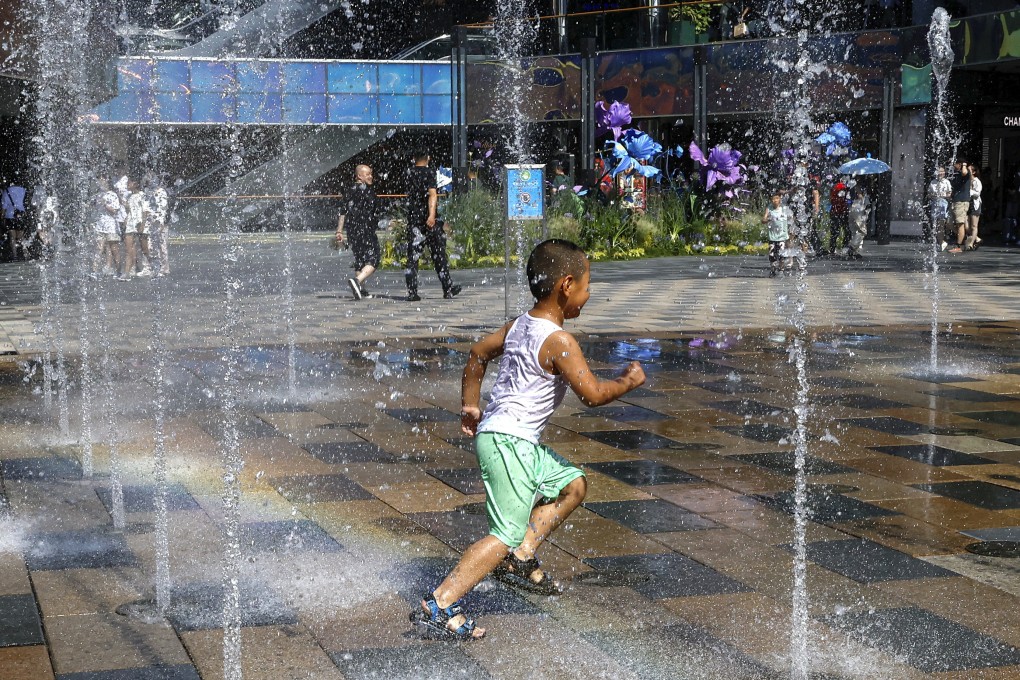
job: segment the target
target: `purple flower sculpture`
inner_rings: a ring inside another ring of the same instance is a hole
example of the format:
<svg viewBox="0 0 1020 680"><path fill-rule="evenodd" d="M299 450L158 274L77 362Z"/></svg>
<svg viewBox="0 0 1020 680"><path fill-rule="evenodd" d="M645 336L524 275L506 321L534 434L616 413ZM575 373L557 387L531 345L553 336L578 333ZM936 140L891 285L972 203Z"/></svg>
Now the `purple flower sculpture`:
<svg viewBox="0 0 1020 680"><path fill-rule="evenodd" d="M718 182L731 186L741 184L745 178L743 173L744 167L739 163L742 153L727 146L716 146L711 149L707 158L698 146L692 141L689 148L691 158L699 163L702 182L707 192Z"/></svg>
<svg viewBox="0 0 1020 680"><path fill-rule="evenodd" d="M632 123L632 116L629 104L613 101L607 109L605 102L600 101L595 103L596 137L600 136L609 132L613 132L614 140L619 140L623 127Z"/></svg>
<svg viewBox="0 0 1020 680"><path fill-rule="evenodd" d="M651 162L663 151L662 146L646 133L635 129L629 129L624 132L619 140L615 142L607 142L610 152L616 163L610 172L613 177L632 170L645 177L651 177L659 174L659 169L649 165L643 165L642 162Z"/></svg>

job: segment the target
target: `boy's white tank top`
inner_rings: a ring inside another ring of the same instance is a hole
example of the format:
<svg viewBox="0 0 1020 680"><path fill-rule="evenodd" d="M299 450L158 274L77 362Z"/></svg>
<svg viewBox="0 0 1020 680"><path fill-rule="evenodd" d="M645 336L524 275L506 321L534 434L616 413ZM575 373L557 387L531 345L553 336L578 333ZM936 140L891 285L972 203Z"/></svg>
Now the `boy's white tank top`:
<svg viewBox="0 0 1020 680"><path fill-rule="evenodd" d="M563 329L554 322L525 314L516 319L507 334L504 344L504 352L495 384L478 428L478 432L494 432L512 435L537 444L550 417L565 395L567 385L561 376L550 374L541 366L539 356L543 343L553 333Z"/></svg>

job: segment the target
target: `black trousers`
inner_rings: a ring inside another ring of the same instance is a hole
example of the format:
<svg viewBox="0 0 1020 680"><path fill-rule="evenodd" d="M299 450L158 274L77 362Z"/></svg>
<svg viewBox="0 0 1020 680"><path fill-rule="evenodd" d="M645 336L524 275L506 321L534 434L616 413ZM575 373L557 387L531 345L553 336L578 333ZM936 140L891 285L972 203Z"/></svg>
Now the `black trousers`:
<svg viewBox="0 0 1020 680"><path fill-rule="evenodd" d="M444 293L448 292L452 285L446 248L446 237L442 222L438 221L432 229L424 225L410 228L408 233L407 250L407 264L405 272L405 279L409 295L418 295L418 269L420 259L425 247L429 248L432 261Z"/></svg>
<svg viewBox="0 0 1020 680"><path fill-rule="evenodd" d="M849 218L849 213L830 213L830 236L829 251L833 253L837 250L839 240L842 236L843 246L849 246L850 241Z"/></svg>

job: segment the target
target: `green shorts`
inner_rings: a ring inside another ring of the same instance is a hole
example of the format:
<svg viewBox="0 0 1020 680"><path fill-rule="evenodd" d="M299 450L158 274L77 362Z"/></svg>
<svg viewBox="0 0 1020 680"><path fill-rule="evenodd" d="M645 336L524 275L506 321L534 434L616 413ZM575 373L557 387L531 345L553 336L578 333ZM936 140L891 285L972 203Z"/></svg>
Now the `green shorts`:
<svg viewBox="0 0 1020 680"><path fill-rule="evenodd" d="M475 446L486 494L486 511L490 533L510 548L515 548L523 542L528 526L531 512L539 498L555 499L568 484L585 473L549 448L512 435L490 432L481 432L476 435Z"/></svg>

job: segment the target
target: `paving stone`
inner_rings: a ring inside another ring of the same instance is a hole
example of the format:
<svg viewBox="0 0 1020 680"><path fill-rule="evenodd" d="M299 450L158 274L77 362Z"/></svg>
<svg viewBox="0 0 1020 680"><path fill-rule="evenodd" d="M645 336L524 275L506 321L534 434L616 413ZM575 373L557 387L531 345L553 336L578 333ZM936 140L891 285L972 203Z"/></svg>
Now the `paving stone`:
<svg viewBox="0 0 1020 680"><path fill-rule="evenodd" d="M919 489L958 500L978 507L990 510L1020 509L1020 490L980 481L970 482L950 482L931 484L917 484L912 486Z"/></svg>
<svg viewBox="0 0 1020 680"><path fill-rule="evenodd" d="M223 602L225 590L222 583L200 583L178 583L172 591L167 617L177 631L190 631L223 628ZM296 615L273 589L257 582L245 581L240 584L240 615L242 627L271 626L297 623Z"/></svg>
<svg viewBox="0 0 1020 680"><path fill-rule="evenodd" d="M834 523L850 521L873 517L880 517L900 514L893 511L846 496L809 489L807 496L808 517L814 521ZM794 514L795 505L793 492L783 492L772 496L757 495L755 498L790 515Z"/></svg>
<svg viewBox="0 0 1020 680"><path fill-rule="evenodd" d="M925 391L925 394L928 394L951 400L973 402L997 402L1016 401L1015 397L966 388L941 387L937 389Z"/></svg>
<svg viewBox="0 0 1020 680"><path fill-rule="evenodd" d="M477 468L457 468L453 469L429 469L427 472L465 495L481 494L485 494L485 488L481 476L481 471Z"/></svg>
<svg viewBox="0 0 1020 680"><path fill-rule="evenodd" d="M583 506L604 517L615 521L639 533L648 533L682 531L716 528L718 524L667 501L659 499L652 500L620 501L585 503Z"/></svg>
<svg viewBox="0 0 1020 680"><path fill-rule="evenodd" d="M123 487L124 508L126 512L154 512L156 508L157 487L153 485L128 485ZM167 509L171 511L200 509L199 505L184 486L180 484L169 484L167 488ZM105 507L112 513L112 491L108 488L99 488L96 492Z"/></svg>
<svg viewBox="0 0 1020 680"><path fill-rule="evenodd" d="M790 441L792 436L793 432L790 428L766 423L750 423L738 426L720 426L717 429L737 437L740 437L764 443L777 443L783 441Z"/></svg>
<svg viewBox="0 0 1020 680"><path fill-rule="evenodd" d="M0 595L0 647L19 646L41 644L45 642L39 617L38 608L35 598L32 594L22 594L18 595Z"/></svg>
<svg viewBox="0 0 1020 680"><path fill-rule="evenodd" d="M712 595L751 591L749 587L687 557L674 553L587 558L582 561L600 572L617 572L634 575L634 579L624 583L646 597L655 600L668 598Z"/></svg>
<svg viewBox="0 0 1020 680"><path fill-rule="evenodd" d="M407 423L416 424L431 422L460 422L460 416L440 408L409 408L405 409L386 409L386 413L392 417Z"/></svg>
<svg viewBox="0 0 1020 680"><path fill-rule="evenodd" d="M361 462L394 462L394 456L374 443L366 442L323 442L304 443L303 448L320 461L331 464L339 464Z"/></svg>
<svg viewBox="0 0 1020 680"><path fill-rule="evenodd" d="M906 554L867 540L845 540L841 541L820 541L807 544L807 558L813 562L861 583L871 583L890 580L955 577L957 574Z"/></svg>
<svg viewBox="0 0 1020 680"><path fill-rule="evenodd" d="M699 478L671 466L648 460L639 460L635 461L615 461L596 463L589 463L584 467L612 477L632 486L646 486L662 484L675 484L701 481Z"/></svg>
<svg viewBox="0 0 1020 680"><path fill-rule="evenodd" d="M730 680L770 680L776 677L774 671L756 661L729 643L714 636L705 629L682 622L645 628L638 632L628 633L596 631L585 633L582 637L621 663L642 680L660 680L664 678L726 678Z"/></svg>
<svg viewBox="0 0 1020 680"><path fill-rule="evenodd" d="M155 666L103 671L63 674L57 676L57 680L200 680L200 676L193 665L183 665L169 666Z"/></svg>
<svg viewBox="0 0 1020 680"><path fill-rule="evenodd" d="M336 474L334 475L304 475L272 478L270 482L275 489L291 502L298 503L312 503L337 501L370 500L376 497L344 475Z"/></svg>
<svg viewBox="0 0 1020 680"><path fill-rule="evenodd" d="M750 463L782 475L793 476L797 474L796 463L796 454L792 452L777 452L775 453L745 454L730 456L734 459ZM812 475L851 474L856 470L808 454L805 458L805 474Z"/></svg>
<svg viewBox="0 0 1020 680"><path fill-rule="evenodd" d="M908 664L926 673L974 670L1004 666L1020 665L1020 651L993 638L978 633L957 623L919 608L908 607L867 611L849 611L820 619L826 624L846 632L852 637L868 645L904 658Z"/></svg>
<svg viewBox="0 0 1020 680"><path fill-rule="evenodd" d="M82 476L81 464L74 460L49 456L38 458L11 459L0 461L0 468L4 479L8 481L29 480L80 480Z"/></svg>
<svg viewBox="0 0 1020 680"><path fill-rule="evenodd" d="M114 531L109 527L99 527L91 530L37 533L30 535L26 541L25 556L30 570L52 570L67 569L133 567L138 565L137 559L126 543L124 534Z"/></svg>
<svg viewBox="0 0 1020 680"><path fill-rule="evenodd" d="M918 435L929 431L927 427L913 422L893 417L882 416L866 418L854 418L838 421L850 426L865 428L889 434L900 435Z"/></svg>
<svg viewBox="0 0 1020 680"><path fill-rule="evenodd" d="M435 680L444 680L451 677L466 677L484 680L492 677L479 663L458 646L435 644L417 644L404 647L355 650L341 653L333 652L330 656L348 680L364 680L380 678Z"/></svg>
<svg viewBox="0 0 1020 680"><path fill-rule="evenodd" d="M1020 412L998 410L1000 411L983 411L963 412L958 415L983 422L1014 427L1020 427Z"/></svg>
<svg viewBox="0 0 1020 680"><path fill-rule="evenodd" d="M307 552L326 553L337 552L341 550L340 544L313 521L309 520L296 520L292 521L264 522L245 523L241 525L241 543L244 549L256 553L270 553L281 554Z"/></svg>
<svg viewBox="0 0 1020 680"><path fill-rule="evenodd" d="M680 443L668 438L642 430L618 430L614 431L604 431L582 432L584 436L604 444L627 451L657 449L670 449L681 445Z"/></svg>
<svg viewBox="0 0 1020 680"><path fill-rule="evenodd" d="M994 464L995 461L933 445L905 445L897 446L870 447L872 450L891 455L938 467L964 465L979 465Z"/></svg>

